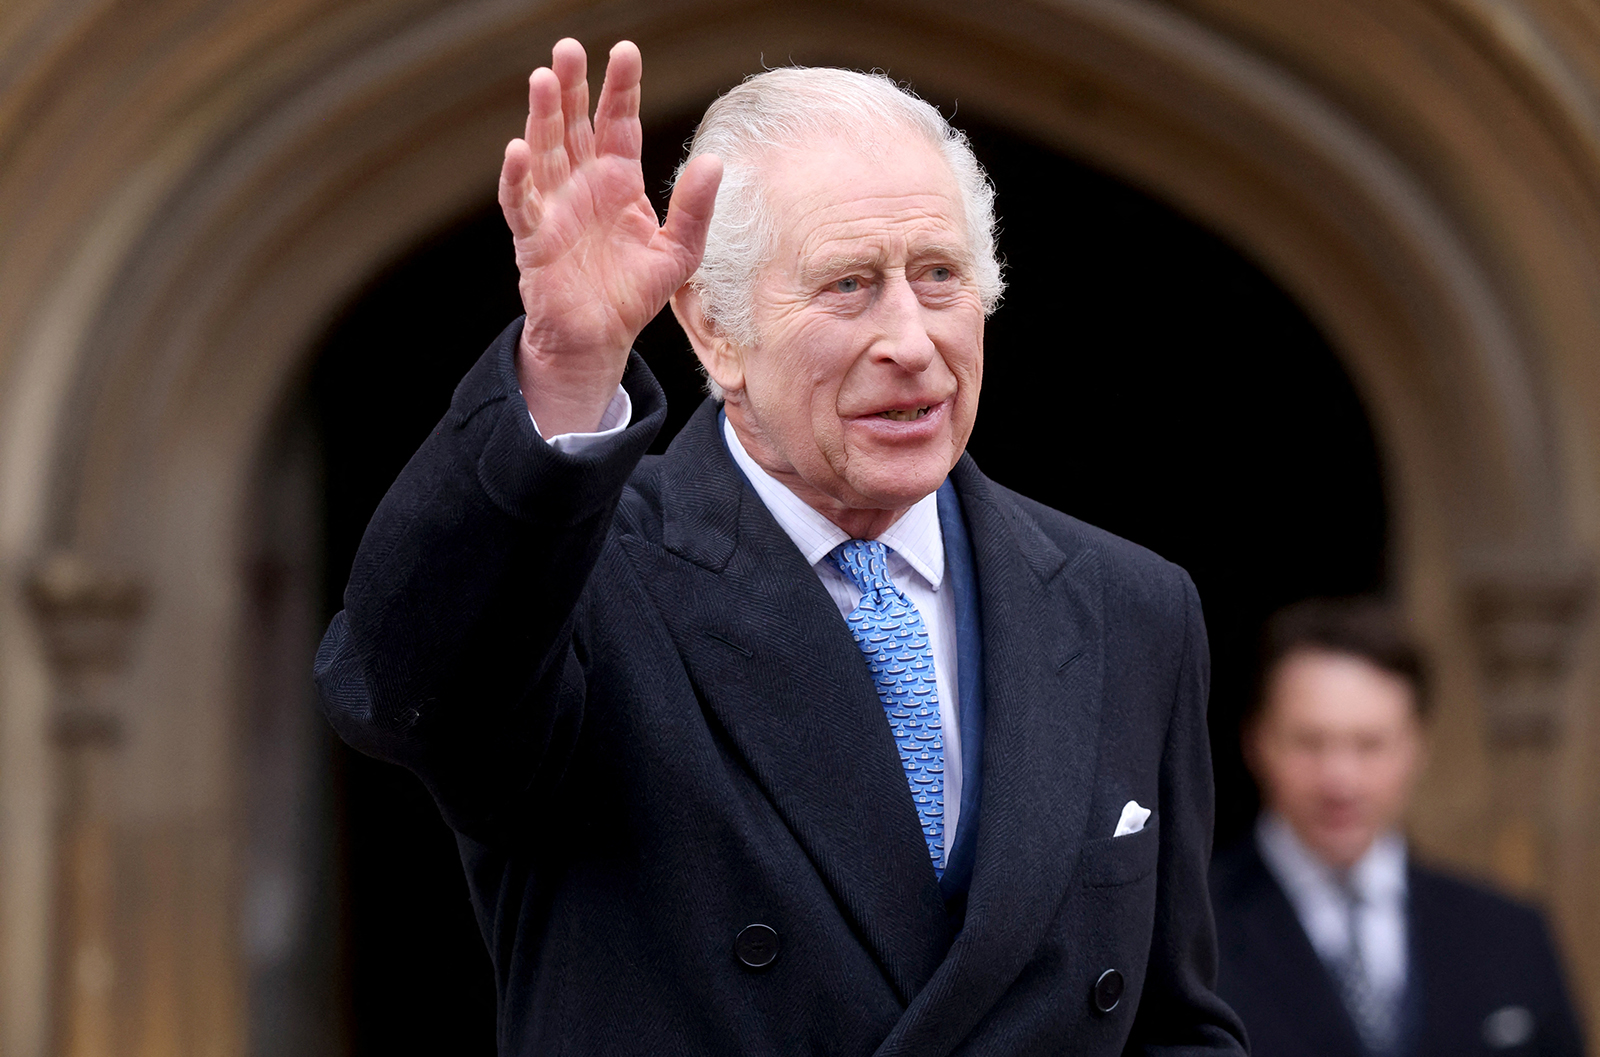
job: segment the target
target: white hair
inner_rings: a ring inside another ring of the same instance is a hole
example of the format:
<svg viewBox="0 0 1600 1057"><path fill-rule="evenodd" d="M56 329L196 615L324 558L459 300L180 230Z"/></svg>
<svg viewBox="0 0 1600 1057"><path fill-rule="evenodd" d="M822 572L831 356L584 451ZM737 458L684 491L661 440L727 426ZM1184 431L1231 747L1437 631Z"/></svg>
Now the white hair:
<svg viewBox="0 0 1600 1057"><path fill-rule="evenodd" d="M935 108L883 75L831 68L786 67L755 74L716 100L708 109L676 174L679 178L689 161L705 153L720 156L724 169L700 267L691 280L708 318L726 339L748 347L759 343L753 317L755 280L774 252L776 236L760 168L773 152L797 149L818 139L843 137L871 150L886 129L902 128L923 135L948 164L959 188L976 287L986 316L997 308L1004 286L996 250L995 192L963 133L951 126ZM709 377L706 387L718 400L725 395Z"/></svg>

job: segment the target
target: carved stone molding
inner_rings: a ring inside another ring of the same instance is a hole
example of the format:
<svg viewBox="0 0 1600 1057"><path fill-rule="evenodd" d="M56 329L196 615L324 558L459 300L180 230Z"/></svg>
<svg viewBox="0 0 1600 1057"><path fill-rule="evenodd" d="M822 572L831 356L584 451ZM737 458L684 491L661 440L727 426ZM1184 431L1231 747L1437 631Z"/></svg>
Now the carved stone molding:
<svg viewBox="0 0 1600 1057"><path fill-rule="evenodd" d="M142 610L143 592L137 580L127 574L98 568L79 555L58 551L40 562L28 584L29 595L43 628L50 658L60 671L115 668L125 659L133 622Z"/></svg>
<svg viewBox="0 0 1600 1057"><path fill-rule="evenodd" d="M40 562L27 585L48 658L59 682L60 694L52 724L52 733L64 747L85 743L110 744L120 739L121 723L97 697L98 683L125 663L145 598L140 582L127 574L98 568L79 555L59 551Z"/></svg>
<svg viewBox="0 0 1600 1057"><path fill-rule="evenodd" d="M55 967L54 995L56 1051L66 1057L111 1057L117 1050L113 992L119 967L116 942L117 879L111 781L108 759L122 742L123 724L106 699L104 683L124 665L143 606L143 592L138 582L127 575L98 568L76 554L56 553L39 564L27 586L49 659L59 682L50 733L60 750L62 794L56 852L59 875L56 923L61 959Z"/></svg>
<svg viewBox="0 0 1600 1057"><path fill-rule="evenodd" d="M1499 746L1549 744L1561 731L1562 691L1575 633L1587 614L1594 586L1593 568L1583 559L1562 555L1476 555L1469 556L1463 571L1464 612L1478 649L1485 685L1490 735Z"/></svg>

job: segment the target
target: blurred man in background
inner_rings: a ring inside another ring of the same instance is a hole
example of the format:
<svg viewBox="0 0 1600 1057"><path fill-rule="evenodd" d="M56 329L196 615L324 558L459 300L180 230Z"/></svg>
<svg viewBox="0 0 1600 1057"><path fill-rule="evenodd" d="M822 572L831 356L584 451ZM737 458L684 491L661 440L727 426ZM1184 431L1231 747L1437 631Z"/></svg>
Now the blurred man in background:
<svg viewBox="0 0 1600 1057"><path fill-rule="evenodd" d="M1264 809L1251 839L1217 858L1211 881L1220 943L1219 994L1242 1016L1256 1057L1414 1057L1492 1053L1579 1055L1583 1045L1551 942L1538 912L1488 891L1412 863L1400 827L1416 777L1425 762L1426 679L1418 650L1391 609L1373 600L1311 600L1282 611L1267 626L1259 694L1244 727L1245 755L1262 791Z"/></svg>

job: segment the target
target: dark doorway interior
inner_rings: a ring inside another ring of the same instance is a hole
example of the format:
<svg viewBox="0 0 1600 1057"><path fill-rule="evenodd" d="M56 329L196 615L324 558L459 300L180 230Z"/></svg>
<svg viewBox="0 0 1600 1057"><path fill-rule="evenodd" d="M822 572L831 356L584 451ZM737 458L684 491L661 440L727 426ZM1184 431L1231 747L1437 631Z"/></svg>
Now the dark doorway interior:
<svg viewBox="0 0 1600 1057"><path fill-rule="evenodd" d="M1219 844L1242 834L1256 807L1236 746L1237 719L1250 685L1255 635L1270 610L1304 595L1372 590L1384 584L1386 519L1380 462L1363 408L1331 349L1292 300L1231 246L1139 191L1003 130L964 121L998 188L1010 290L990 325L983 409L970 449L990 476L1039 500L1152 548L1190 570L1204 600L1214 660L1212 727L1217 770ZM326 448L327 616L334 612L363 527L390 481L446 408L454 384L498 332L520 312L509 241L495 207L489 204L417 250L371 285L328 334L315 369L311 392ZM346 921L353 1049L358 1055L493 1054L493 986L450 835L420 785L407 774L340 749ZM638 342L669 394L673 434L700 399L691 354L668 312ZM660 195L693 122L664 122L646 136L647 178Z"/></svg>

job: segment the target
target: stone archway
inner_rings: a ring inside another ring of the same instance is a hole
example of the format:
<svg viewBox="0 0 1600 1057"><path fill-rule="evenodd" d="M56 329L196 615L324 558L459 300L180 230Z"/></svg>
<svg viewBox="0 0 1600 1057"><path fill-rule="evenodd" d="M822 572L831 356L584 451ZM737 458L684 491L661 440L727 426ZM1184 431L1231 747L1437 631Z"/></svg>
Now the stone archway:
<svg viewBox="0 0 1600 1057"><path fill-rule="evenodd" d="M0 685L0 1048L25 1055L52 1049L53 1016L84 1024L73 1052L235 1052L242 1044L236 928L240 642L252 473L275 409L333 311L374 268L492 186L503 140L519 127L526 70L557 35L638 40L647 57L647 106L666 114L768 60L876 66L1149 188L1245 247L1318 318L1360 384L1395 472L1398 577L1446 669L1440 757L1415 823L1425 847L1547 896L1583 969L1588 1007L1600 1013L1599 795L1584 766L1600 757L1594 660L1565 664L1573 634L1594 646L1596 628L1580 619L1595 542L1600 371L1600 131L1591 83L1574 66L1600 38L1533 3L1488 17L1473 0L1347 1L1308 12L1278 0L1131 5L1113 0L1012 0L976 14L959 4L646 4L409 3L377 12L308 1L262 8L214 3L194 13L24 7L0 39L19 58L0 104L0 319ZM62 812L101 841L80 889L57 883ZM62 732L113 731L91 751ZM43 557L60 551L76 562L39 577Z"/></svg>

